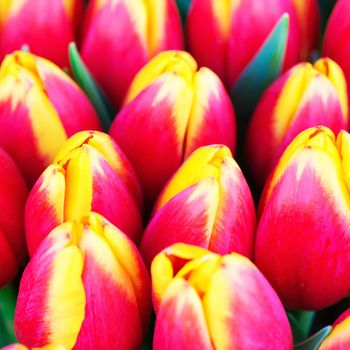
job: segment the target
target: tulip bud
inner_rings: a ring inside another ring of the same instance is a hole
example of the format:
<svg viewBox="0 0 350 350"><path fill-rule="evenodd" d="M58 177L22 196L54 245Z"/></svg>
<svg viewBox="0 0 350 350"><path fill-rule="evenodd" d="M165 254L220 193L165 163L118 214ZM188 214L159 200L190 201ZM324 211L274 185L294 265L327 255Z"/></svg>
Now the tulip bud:
<svg viewBox="0 0 350 350"><path fill-rule="evenodd" d="M0 349L3 350L67 350L64 346L58 345L47 345L39 348L37 347L30 349L25 346L21 344L12 344Z"/></svg>
<svg viewBox="0 0 350 350"><path fill-rule="evenodd" d="M80 220L82 216L86 215L91 211L97 212L105 217L124 232L133 240L137 242L142 231L142 221L140 212L141 206L141 194L137 179L130 164L116 144L109 136L100 132L90 131L84 131L76 134L68 141L56 158L54 163L45 170L36 183L30 193L26 206L25 216L26 236L29 252L31 256L42 241L53 228L68 220Z"/></svg>
<svg viewBox="0 0 350 350"><path fill-rule="evenodd" d="M178 170L169 181L160 195L154 209L154 214L142 237L141 248L146 264L150 264L153 257L164 248L176 242L182 242L199 246L221 254L225 254L235 251L248 257L252 257L253 242L255 230L255 212L253 200L248 186L240 169L234 160L228 148L222 145L212 145L197 149Z"/></svg>
<svg viewBox="0 0 350 350"><path fill-rule="evenodd" d="M61 67L68 67L68 44L72 41L76 41L75 29L80 12L83 4L83 0L2 0L0 3L0 63L5 55L21 49L24 45L28 46L31 52L46 58L54 62Z"/></svg>
<svg viewBox="0 0 350 350"><path fill-rule="evenodd" d="M350 4L348 0L338 0L335 5L334 9L329 19L325 33L323 45L323 55L331 58L339 64L343 70L347 81L348 91L350 97L350 62L348 58L350 55Z"/></svg>
<svg viewBox="0 0 350 350"><path fill-rule="evenodd" d="M320 309L337 302L347 295L350 289L350 272L348 268L350 261L350 227L349 223L350 209L349 185L350 135L342 130L336 139L330 128L322 127L314 127L306 130L297 136L287 148L265 186L259 206L259 220L256 239L255 256L257 266L267 278L279 295L286 307L297 309Z"/></svg>
<svg viewBox="0 0 350 350"><path fill-rule="evenodd" d="M24 208L27 195L27 189L21 174L13 160L0 148L0 267L0 288L12 280L18 272L19 266L23 264L26 256L26 252L24 232Z"/></svg>
<svg viewBox="0 0 350 350"><path fill-rule="evenodd" d="M235 117L233 107L226 91L219 78L210 70L206 68L197 69L197 64L189 54L183 51L168 51L160 54L151 61L138 73L130 87L126 100L127 105L120 111L112 125L110 133L116 140L134 166L143 188L147 203L152 204L166 182L188 156L198 147L214 143L221 143L227 145L233 152L235 143Z"/></svg>
<svg viewBox="0 0 350 350"><path fill-rule="evenodd" d="M91 213L78 221L69 221L55 228L39 247L25 270L21 281L15 315L15 330L18 340L27 347L42 346L49 343L60 343L68 349L85 350L108 349L135 349L139 348L147 328L151 305L149 276L135 245L123 233L101 216L95 213Z"/></svg>
<svg viewBox="0 0 350 350"><path fill-rule="evenodd" d="M319 348L319 350L347 350L350 346L350 308L338 317L338 319L333 323L333 328L330 334L322 343Z"/></svg>
<svg viewBox="0 0 350 350"><path fill-rule="evenodd" d="M278 79L266 90L259 103L252 118L248 131L246 146L247 160L247 165L256 184L261 188L265 182L268 176L287 146L300 132L312 126L323 125L329 127L336 135L342 129L348 129L349 122L348 115L348 105L345 79L341 69L335 62L327 58L319 59L313 66L309 63L300 63L287 72Z"/></svg>
<svg viewBox="0 0 350 350"><path fill-rule="evenodd" d="M292 337L286 314L281 303L273 289L252 262L236 253L221 256L200 248L184 244L175 244L157 255L152 264L152 278L153 300L157 315L153 345L153 349L193 349L213 349L262 350L269 349L292 350Z"/></svg>
<svg viewBox="0 0 350 350"><path fill-rule="evenodd" d="M290 0L266 0L262 2L254 0L231 1L223 0L192 0L187 20L187 37L190 51L201 66L207 66L216 72L228 88L232 87L240 75L256 55L275 26L284 13L288 13L290 17L286 55L283 67L288 68L300 61L301 51L301 30L298 23L297 12Z"/></svg>
<svg viewBox="0 0 350 350"><path fill-rule="evenodd" d="M40 174L52 161L68 137L81 130L101 128L98 118L89 100L75 83L62 71L58 67L46 60L28 53L16 52L6 57L0 68L0 145L9 153L19 166L28 183L33 184Z"/></svg>
<svg viewBox="0 0 350 350"><path fill-rule="evenodd" d="M121 104L128 87L136 73L155 55L162 51L172 49L181 49L183 45L181 23L178 11L174 0L121 0L117 1L111 0L91 0L89 6L85 26L81 51L84 60L96 79L112 102L117 106Z"/></svg>

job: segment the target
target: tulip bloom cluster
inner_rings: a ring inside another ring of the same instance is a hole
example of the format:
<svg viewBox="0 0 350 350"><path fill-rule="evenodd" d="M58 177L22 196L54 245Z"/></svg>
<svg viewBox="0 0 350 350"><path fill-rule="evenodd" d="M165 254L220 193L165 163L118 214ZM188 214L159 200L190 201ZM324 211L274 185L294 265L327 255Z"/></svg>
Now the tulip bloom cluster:
<svg viewBox="0 0 350 350"><path fill-rule="evenodd" d="M197 247L183 244L176 244L166 249L155 258L152 264L152 277L153 301L157 316L153 346L154 350L187 349L203 349L207 350L218 349L226 350L235 348L249 350L265 349L288 350L292 349L292 339L290 327L283 307L276 294L265 278L249 260L235 253L221 256Z"/></svg>
<svg viewBox="0 0 350 350"><path fill-rule="evenodd" d="M187 53L183 51L168 51L158 55L152 60L137 74L130 87L126 100L126 105L116 117L112 125L110 133L120 146L132 163L139 177L143 189L147 204L151 204L156 198L168 179L194 150L201 146L216 143L226 144L233 152L235 144L235 114L229 97L219 78L210 70L206 68L197 69L197 65L194 59Z"/></svg>

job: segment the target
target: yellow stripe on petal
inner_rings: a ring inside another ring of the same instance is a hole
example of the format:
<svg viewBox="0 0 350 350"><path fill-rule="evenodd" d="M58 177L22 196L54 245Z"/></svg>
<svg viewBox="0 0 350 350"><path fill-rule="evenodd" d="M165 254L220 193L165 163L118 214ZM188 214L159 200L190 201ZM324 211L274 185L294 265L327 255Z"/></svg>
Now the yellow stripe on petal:
<svg viewBox="0 0 350 350"><path fill-rule="evenodd" d="M216 19L222 35L227 39L230 35L231 25L232 13L240 6L241 0L212 0L212 7L214 15Z"/></svg>
<svg viewBox="0 0 350 350"><path fill-rule="evenodd" d="M62 344L69 349L73 347L77 339L85 314L85 307L86 301L84 287L82 281L83 261L83 257L77 246L71 244L60 250L54 257L53 264L52 273L49 284L46 321L50 331L49 342L53 344ZM68 229L73 225L65 225ZM63 232L58 232L58 234L66 234ZM59 227L63 230L63 225Z"/></svg>
<svg viewBox="0 0 350 350"><path fill-rule="evenodd" d="M25 4L28 0L1 0L0 3L0 26L8 20L9 18L14 17L19 13Z"/></svg>
<svg viewBox="0 0 350 350"><path fill-rule="evenodd" d="M234 318L233 311L233 306L235 299L235 291L232 287L232 281L243 289L246 282L242 279L248 267L250 271L252 267L255 268L247 259L237 254L226 255L221 259L220 266L212 275L208 284L206 292L203 298L203 307L212 341L216 349L235 349L236 346L234 337L230 330ZM249 293L246 297L249 298Z"/></svg>
<svg viewBox="0 0 350 350"><path fill-rule="evenodd" d="M126 104L133 100L140 92L153 82L161 75L169 72L173 72L181 76L188 84L192 86L193 76L197 69L197 64L193 57L188 53L184 51L164 51L157 55L142 68L135 77L131 84L124 102Z"/></svg>
<svg viewBox="0 0 350 350"><path fill-rule="evenodd" d="M348 101L346 81L342 70L340 66L334 61L328 58L322 58L314 63L314 68L327 77L333 85L338 95L343 113L346 121L348 121Z"/></svg>
<svg viewBox="0 0 350 350"><path fill-rule="evenodd" d="M134 301L137 305L137 301L131 279L124 268L116 258L108 243L99 229L95 231L95 227L90 227L85 224L82 234L79 246L84 255L89 254L94 261L95 264L98 265L102 272L112 280L118 286L122 289L128 299Z"/></svg>
<svg viewBox="0 0 350 350"><path fill-rule="evenodd" d="M165 32L166 34L165 27L165 23L167 19L167 0L144 0L145 5L147 9L148 36L148 50L151 57L155 55L159 51L159 47L160 43L164 40Z"/></svg>
<svg viewBox="0 0 350 350"><path fill-rule="evenodd" d="M169 181L164 190L160 196L154 211L158 210L166 203L177 194L192 185L206 178L211 177L217 180L219 177L221 164L224 159L232 157L230 150L226 146L220 145L211 145L202 147L193 152L191 155L183 164Z"/></svg>
<svg viewBox="0 0 350 350"><path fill-rule="evenodd" d="M66 186L65 171L61 166L55 165L51 165L42 173L42 182L39 188L39 192L44 192L46 197L47 202L54 206L55 214L59 222L64 222L64 209Z"/></svg>
<svg viewBox="0 0 350 350"><path fill-rule="evenodd" d="M91 211L92 197L92 183L91 160L88 154L88 151L83 148L79 148L67 153L66 157L62 159L60 163L59 163L65 171L66 181L65 206L65 221L72 220L79 220Z"/></svg>
<svg viewBox="0 0 350 350"><path fill-rule="evenodd" d="M311 81L317 73L310 63L300 63L290 71L290 75L286 81L279 97L273 113L274 116L273 121L274 133L276 141L276 145L280 143L286 133L287 130L298 110L305 91Z"/></svg>

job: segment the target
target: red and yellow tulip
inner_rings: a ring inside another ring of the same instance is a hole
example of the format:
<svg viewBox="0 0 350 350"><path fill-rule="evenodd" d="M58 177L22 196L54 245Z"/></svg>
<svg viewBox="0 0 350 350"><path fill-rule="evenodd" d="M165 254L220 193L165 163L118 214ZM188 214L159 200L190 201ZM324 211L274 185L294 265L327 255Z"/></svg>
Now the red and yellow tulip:
<svg viewBox="0 0 350 350"><path fill-rule="evenodd" d="M76 27L83 3L82 0L2 0L0 3L0 63L5 55L11 53L16 50L20 50L24 46L28 46L31 52L46 58L54 62L61 67L68 67L68 44L72 41L76 41Z"/></svg>
<svg viewBox="0 0 350 350"><path fill-rule="evenodd" d="M301 55L306 56L305 50L309 51L316 43L314 32L318 33L318 11L312 12L308 8L317 9L317 1L313 0L306 1L294 0L268 0L264 1L246 0L233 1L221 0L192 0L187 21L187 32L190 51L201 66L206 66L214 70L229 88L233 86L242 72L249 64L259 51L272 30L284 13L288 13L290 17L289 30L286 55L283 67L288 68L300 61ZM306 27L312 27L311 31L305 31Z"/></svg>
<svg viewBox="0 0 350 350"><path fill-rule="evenodd" d="M130 83L137 72L146 64L148 60L161 51L172 49L182 49L183 43L181 23L177 8L174 0L91 0L89 6L85 26L81 51L84 60L96 79L112 102L117 106L121 104Z"/></svg>
<svg viewBox="0 0 350 350"><path fill-rule="evenodd" d="M319 348L319 350L345 350L350 348L350 309L348 309L338 317L338 319L334 322L332 330L330 334L322 343Z"/></svg>
<svg viewBox="0 0 350 350"><path fill-rule="evenodd" d="M12 280L18 272L19 268L24 262L26 255L26 249L24 233L24 208L27 195L27 190L26 185L19 170L13 160L0 147L0 288Z"/></svg>
<svg viewBox="0 0 350 350"><path fill-rule="evenodd" d="M152 258L163 249L176 242L182 242L199 246L221 254L237 252L248 257L252 256L253 243L255 230L255 212L253 200L248 186L240 169L234 160L228 148L222 145L212 145L199 148L190 156L169 181L160 195L155 206L153 216L144 233L141 244L141 251L147 264L151 263Z"/></svg>
<svg viewBox="0 0 350 350"><path fill-rule="evenodd" d="M227 145L233 152L235 144L235 114L229 97L219 78L210 70L206 68L197 69L197 65L192 56L183 51L168 51L160 54L152 60L138 73L130 87L126 100L126 105L117 116L112 125L110 133L116 140L134 166L142 185L147 202L152 203L170 177L187 157L198 147L214 143L221 143Z"/></svg>
<svg viewBox="0 0 350 350"><path fill-rule="evenodd" d="M343 70L347 81L348 91L350 97L350 61L348 58L350 55L350 2L347 0L338 0L336 3L333 11L328 22L324 38L323 49L323 55L331 58L339 64Z"/></svg>
<svg viewBox="0 0 350 350"><path fill-rule="evenodd" d="M25 216L27 242L30 255L32 255L42 241L54 227L68 220L80 220L82 216L87 215L91 210L100 213L129 236L133 240L137 242L142 231L142 220L141 216L142 200L140 188L135 174L130 164L117 145L108 135L94 131L83 131L70 138L57 156L54 163L45 170L32 189L27 202Z"/></svg>
<svg viewBox="0 0 350 350"><path fill-rule="evenodd" d="M287 148L265 186L259 206L259 216L255 252L256 263L275 289L286 307L297 309L320 309L337 302L347 295L350 289L350 272L348 268L350 261L350 198L349 194L350 134L342 130L336 138L331 130L325 127L314 127L306 130L297 136Z"/></svg>
<svg viewBox="0 0 350 350"><path fill-rule="evenodd" d="M236 253L222 256L210 252L204 249L184 244L175 244L158 254L152 264L152 285L153 301L157 315L153 345L154 350L186 349L197 350L229 349L246 350L292 350L292 337L286 314L278 297L263 275L259 271L248 259Z"/></svg>
<svg viewBox="0 0 350 350"><path fill-rule="evenodd" d="M101 216L94 212L77 221L69 221L55 228L42 243L27 266L21 281L15 316L15 330L18 341L28 347L38 347L48 344L61 344L68 349L85 350L108 349L138 349L146 332L151 309L150 284L149 276L135 245L118 229Z"/></svg>
<svg viewBox="0 0 350 350"><path fill-rule="evenodd" d="M269 174L290 142L302 131L310 127L321 125L328 126L336 135L342 129L348 129L349 124L346 82L341 68L333 61L327 58L321 58L313 66L309 63L301 63L294 67L279 78L266 90L259 103L252 118L248 131L246 144L247 164L251 174L258 186L262 187Z"/></svg>
<svg viewBox="0 0 350 350"><path fill-rule="evenodd" d="M97 116L90 102L82 91L69 76L48 60L23 52L17 52L6 57L0 68L0 145L9 153L19 166L28 183L32 184L46 167L50 164L68 137L81 130L94 129L101 129L100 124Z"/></svg>

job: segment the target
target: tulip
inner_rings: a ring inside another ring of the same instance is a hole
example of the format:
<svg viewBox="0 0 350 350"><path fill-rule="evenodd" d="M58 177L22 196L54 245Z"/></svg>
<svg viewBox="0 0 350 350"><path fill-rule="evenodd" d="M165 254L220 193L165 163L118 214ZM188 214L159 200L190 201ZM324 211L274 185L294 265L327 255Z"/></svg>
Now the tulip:
<svg viewBox="0 0 350 350"><path fill-rule="evenodd" d="M54 62L61 67L68 67L68 44L72 41L76 41L75 29L78 23L78 17L82 9L83 1L79 0L2 0L0 4L0 61L8 54L20 49L26 44L32 53L42 56Z"/></svg>
<svg viewBox="0 0 350 350"><path fill-rule="evenodd" d="M336 135L342 129L348 129L349 124L348 113L348 105L345 79L341 69L335 62L327 58L318 60L314 65L307 63L300 63L284 74L278 79L266 90L259 103L252 118L247 134L246 153L247 165L256 184L261 188L265 182L269 174L288 145L300 132L312 126L321 125L328 126Z"/></svg>
<svg viewBox="0 0 350 350"><path fill-rule="evenodd" d="M338 317L338 319L334 322L332 331L328 337L324 340L318 350L347 350L350 346L350 309L348 309Z"/></svg>
<svg viewBox="0 0 350 350"><path fill-rule="evenodd" d="M148 0L144 1L138 0L92 0L89 4L85 25L81 50L83 59L113 104L119 106L122 102L129 85L135 75L153 56L162 51L172 49L182 49L183 45L181 22L177 8L174 0Z"/></svg>
<svg viewBox="0 0 350 350"><path fill-rule="evenodd" d="M97 116L91 104L80 88L62 71L58 67L46 60L28 53L17 52L6 57L0 68L0 144L14 159L30 185L34 183L46 166L50 164L68 137L79 131L89 129L101 129L100 124Z"/></svg>
<svg viewBox="0 0 350 350"><path fill-rule="evenodd" d="M21 344L12 344L0 349L3 350L65 350L67 349L63 346L59 345L48 345L41 347L37 347L30 349L25 346Z"/></svg>
<svg viewBox="0 0 350 350"><path fill-rule="evenodd" d="M333 11L328 22L324 38L323 47L323 55L331 58L339 64L343 70L347 81L348 91L350 96L349 86L350 88L350 63L348 58L350 55L350 4L348 0L338 0L336 3Z"/></svg>
<svg viewBox="0 0 350 350"><path fill-rule="evenodd" d="M130 87L126 100L127 105L120 111L112 125L110 132L133 164L138 175L148 204L153 203L165 183L187 157L198 147L214 143L221 143L227 145L233 152L235 143L235 117L233 108L228 95L218 77L210 70L206 68L197 69L196 61L187 53L182 51L169 51L160 54L148 63L138 74Z"/></svg>
<svg viewBox="0 0 350 350"><path fill-rule="evenodd" d="M285 151L266 184L259 205L259 215L255 251L255 260L258 267L267 278L279 295L285 306L294 309L321 309L337 302L347 295L350 289L350 272L348 268L350 261L350 227L349 223L350 211L349 182L350 135L342 130L336 138L330 129L323 127L314 127L306 130L297 136Z"/></svg>
<svg viewBox="0 0 350 350"><path fill-rule="evenodd" d="M19 268L24 262L26 256L26 252L24 232L24 208L27 195L27 190L26 185L19 170L13 160L0 147L0 267L0 288L12 280L18 272Z"/></svg>
<svg viewBox="0 0 350 350"><path fill-rule="evenodd" d="M190 51L201 66L207 66L216 72L228 88L233 87L240 75L257 54L283 14L288 13L290 17L286 55L284 61L284 69L288 68L300 61L302 48L301 28L298 21L305 17L296 15L303 10L297 11L291 0L267 0L262 2L254 0L229 1L225 0L192 0L187 20L187 37ZM314 20L310 21L307 17L307 25L312 24Z"/></svg>
<svg viewBox="0 0 350 350"><path fill-rule="evenodd" d="M252 256L253 243L255 230L255 212L253 200L248 186L240 169L234 160L228 148L222 145L212 145L197 149L192 154L173 176L166 185L159 197L155 206L153 216L144 233L141 243L141 251L147 264L151 263L152 258L163 249L176 242L182 242L202 247L221 254L226 254L235 251L248 257Z"/></svg>
<svg viewBox="0 0 350 350"><path fill-rule="evenodd" d="M135 245L118 229L101 216L94 212L77 221L69 221L57 227L44 239L26 268L21 281L15 315L15 332L19 341L27 347L36 347L51 343L60 343L68 349L82 350L113 349L139 349L146 331L151 308L150 285L149 276Z"/></svg>
<svg viewBox="0 0 350 350"><path fill-rule="evenodd" d="M86 215L91 211L97 212L105 217L124 232L133 240L137 242L142 231L141 206L141 194L138 182L134 172L130 164L116 144L109 136L100 132L86 131L74 135L66 144L56 158L54 163L45 170L36 183L29 195L25 212L26 237L29 252L32 256L42 240L57 226L68 220L80 220L82 216Z"/></svg>
<svg viewBox="0 0 350 350"><path fill-rule="evenodd" d="M154 306L157 313L153 346L154 350L160 349L164 350L171 349L211 350L215 349L260 350L270 349L287 350L292 350L292 337L286 314L281 303L276 294L265 278L254 265L246 258L236 253L221 256L210 252L204 249L184 244L175 244L158 254L152 264L152 285Z"/></svg>

